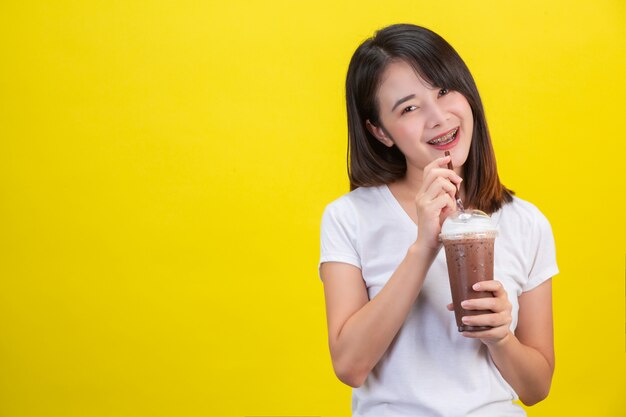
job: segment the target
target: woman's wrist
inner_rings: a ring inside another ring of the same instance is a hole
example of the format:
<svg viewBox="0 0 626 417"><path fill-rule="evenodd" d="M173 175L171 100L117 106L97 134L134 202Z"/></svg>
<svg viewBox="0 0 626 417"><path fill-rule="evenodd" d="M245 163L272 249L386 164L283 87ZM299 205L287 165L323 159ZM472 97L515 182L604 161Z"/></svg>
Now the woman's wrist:
<svg viewBox="0 0 626 417"><path fill-rule="evenodd" d="M515 335L509 330L504 337L498 340L494 341L484 341L490 351L495 350L493 349L499 350L504 349L515 339Z"/></svg>
<svg viewBox="0 0 626 417"><path fill-rule="evenodd" d="M407 252L406 258L413 260L418 264L422 266L424 275L425 275L435 258L440 248L433 248L422 242L418 239L417 241L412 244L409 248Z"/></svg>
<svg viewBox="0 0 626 417"><path fill-rule="evenodd" d="M438 253L442 246L441 242L435 241L428 241L427 239L418 237L416 241L412 244L410 249L412 248L415 253L421 253L427 255L431 255L435 256Z"/></svg>

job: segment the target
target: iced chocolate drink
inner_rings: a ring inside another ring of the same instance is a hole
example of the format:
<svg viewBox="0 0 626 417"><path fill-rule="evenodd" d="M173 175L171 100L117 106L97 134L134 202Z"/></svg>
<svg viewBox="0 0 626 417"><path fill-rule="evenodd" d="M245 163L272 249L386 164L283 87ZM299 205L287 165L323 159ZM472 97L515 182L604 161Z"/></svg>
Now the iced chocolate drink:
<svg viewBox="0 0 626 417"><path fill-rule="evenodd" d="M493 280L494 242L498 231L488 215L478 210L469 210L455 213L445 220L440 237L444 245L456 321L459 332L486 330L491 327L485 326L469 326L462 323L461 318L467 316L492 313L488 310L466 310L461 307L461 302L468 299L492 297L492 293L472 290L472 286L479 281Z"/></svg>

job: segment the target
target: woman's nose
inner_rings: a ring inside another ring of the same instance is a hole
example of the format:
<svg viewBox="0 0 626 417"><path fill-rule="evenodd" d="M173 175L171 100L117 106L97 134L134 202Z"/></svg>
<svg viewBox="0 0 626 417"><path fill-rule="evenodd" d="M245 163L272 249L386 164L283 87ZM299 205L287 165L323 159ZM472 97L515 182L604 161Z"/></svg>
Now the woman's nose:
<svg viewBox="0 0 626 417"><path fill-rule="evenodd" d="M436 100L429 108L428 114L427 127L432 129L443 125L446 119L446 112Z"/></svg>

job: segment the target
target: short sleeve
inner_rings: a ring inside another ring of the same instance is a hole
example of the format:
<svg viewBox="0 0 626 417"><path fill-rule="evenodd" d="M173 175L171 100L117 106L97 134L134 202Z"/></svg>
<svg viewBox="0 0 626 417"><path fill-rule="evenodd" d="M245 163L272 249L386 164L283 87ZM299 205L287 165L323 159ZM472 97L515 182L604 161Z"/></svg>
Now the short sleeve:
<svg viewBox="0 0 626 417"><path fill-rule="evenodd" d="M556 254L554 238L551 227L546 217L537 209L535 218L530 231L531 236L530 243L530 252L528 257L529 265L528 281L523 288L523 292L530 291L555 275L559 273L556 261Z"/></svg>
<svg viewBox="0 0 626 417"><path fill-rule="evenodd" d="M323 214L321 223L320 244L320 259L317 272L323 262L341 262L351 264L361 269L361 261L357 249L357 241L358 223L355 210L346 197L342 197L329 204L326 208Z"/></svg>

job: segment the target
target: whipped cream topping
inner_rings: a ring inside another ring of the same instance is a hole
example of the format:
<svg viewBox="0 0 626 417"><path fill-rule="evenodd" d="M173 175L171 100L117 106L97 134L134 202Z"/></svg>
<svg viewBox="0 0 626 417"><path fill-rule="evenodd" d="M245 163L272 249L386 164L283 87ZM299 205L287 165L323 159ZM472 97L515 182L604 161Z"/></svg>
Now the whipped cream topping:
<svg viewBox="0 0 626 417"><path fill-rule="evenodd" d="M463 237L462 235L473 233L485 234L497 234L497 227L488 215L481 211L477 210L468 210L464 212L456 212L446 218L442 226L440 237L445 238L459 238Z"/></svg>

